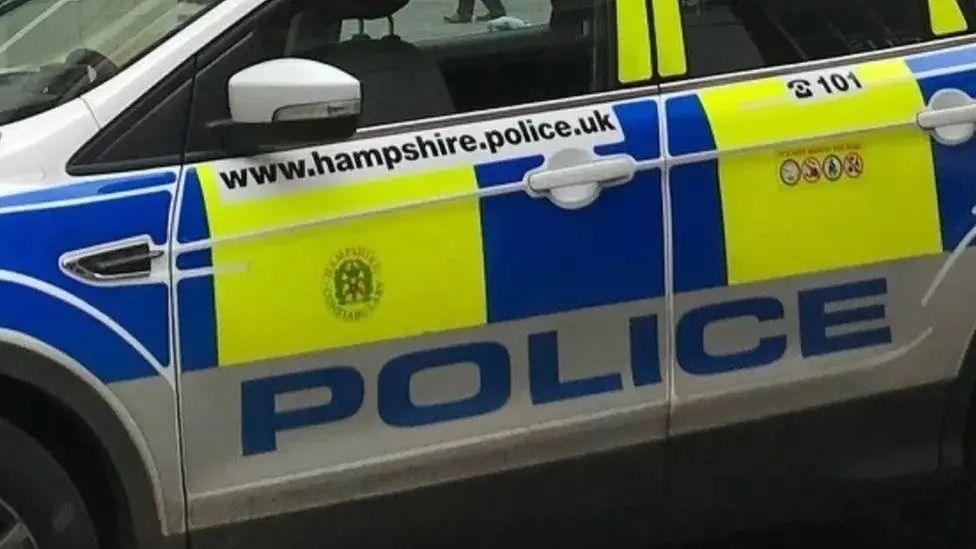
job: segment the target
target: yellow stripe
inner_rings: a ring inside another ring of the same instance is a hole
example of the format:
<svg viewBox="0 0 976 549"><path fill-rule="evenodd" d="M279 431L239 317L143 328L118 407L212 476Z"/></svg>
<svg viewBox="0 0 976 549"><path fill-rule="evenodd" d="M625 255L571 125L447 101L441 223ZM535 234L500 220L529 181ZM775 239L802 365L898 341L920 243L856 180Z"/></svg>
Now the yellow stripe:
<svg viewBox="0 0 976 549"><path fill-rule="evenodd" d="M968 26L964 15L956 0L928 0L929 12L932 30L935 35L940 36L966 31Z"/></svg>
<svg viewBox="0 0 976 549"><path fill-rule="evenodd" d="M653 73L653 66L651 58L649 19L645 0L617 0L615 4L616 8L617 34L618 80L624 84L633 83L647 80L651 78Z"/></svg>
<svg viewBox="0 0 976 549"><path fill-rule="evenodd" d="M700 97L708 113L718 147L722 149L775 145L784 141L811 138L896 123L913 123L918 111L924 108L918 84L903 60L891 60L863 64L855 67L839 68L832 72L846 73L852 70L864 87L861 92L835 95L822 99L799 101L792 96L786 83L792 77L774 77L707 89L700 93Z"/></svg>
<svg viewBox="0 0 976 549"><path fill-rule="evenodd" d="M221 366L484 324L487 317L479 205L476 197L371 215L215 246L213 252L218 344ZM470 192L478 189L473 168L466 167L379 181L286 194L238 203L221 203L212 169L200 170L211 231L215 238L252 232ZM358 319L344 313L363 311L364 306L335 307L335 270L347 258L367 259L378 297Z"/></svg>
<svg viewBox="0 0 976 549"><path fill-rule="evenodd" d="M679 0L653 0L655 36L658 56L659 72L660 76L665 77L681 75L687 73L687 64Z"/></svg>
<svg viewBox="0 0 976 549"><path fill-rule="evenodd" d="M824 99L796 101L789 94L785 78L774 78L706 90L701 95L720 152L719 173L730 284L739 284L857 266L941 252L941 242L930 140L915 128L879 129L883 125L911 120L926 105L907 65L899 60L866 64L852 69L865 87L862 91ZM864 171L858 176L829 181L822 175L814 184L802 180L789 187L781 179L780 168L787 160L820 162L821 167L830 154L842 159L854 153L863 160ZM781 145L785 141L873 128L865 133L824 139L797 145ZM744 153L741 147L757 147Z"/></svg>

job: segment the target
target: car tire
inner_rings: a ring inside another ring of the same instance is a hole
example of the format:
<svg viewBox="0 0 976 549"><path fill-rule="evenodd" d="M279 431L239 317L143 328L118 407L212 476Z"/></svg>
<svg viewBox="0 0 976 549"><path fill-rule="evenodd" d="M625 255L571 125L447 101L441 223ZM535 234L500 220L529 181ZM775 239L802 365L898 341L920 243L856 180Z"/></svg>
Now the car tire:
<svg viewBox="0 0 976 549"><path fill-rule="evenodd" d="M949 515L957 517L955 533L953 537L959 547L976 547L976 401L969 412L964 441L964 447L965 463L962 476L956 490L950 499L952 508Z"/></svg>
<svg viewBox="0 0 976 549"><path fill-rule="evenodd" d="M64 469L40 443L10 423L0 419L0 548L23 549L98 549L95 526L79 492Z"/></svg>

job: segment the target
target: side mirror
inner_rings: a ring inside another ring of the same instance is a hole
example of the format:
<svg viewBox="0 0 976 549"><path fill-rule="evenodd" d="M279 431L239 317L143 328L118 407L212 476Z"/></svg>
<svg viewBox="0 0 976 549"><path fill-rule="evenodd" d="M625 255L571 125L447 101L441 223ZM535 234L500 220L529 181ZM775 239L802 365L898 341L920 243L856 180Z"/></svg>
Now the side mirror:
<svg viewBox="0 0 976 549"><path fill-rule="evenodd" d="M356 78L333 66L310 60L294 58L284 58L267 61L244 69L229 78L228 95L231 119L214 122L209 126L217 132L223 146L233 153L253 153L284 148L339 141L351 137L357 129L361 110L361 86Z"/></svg>

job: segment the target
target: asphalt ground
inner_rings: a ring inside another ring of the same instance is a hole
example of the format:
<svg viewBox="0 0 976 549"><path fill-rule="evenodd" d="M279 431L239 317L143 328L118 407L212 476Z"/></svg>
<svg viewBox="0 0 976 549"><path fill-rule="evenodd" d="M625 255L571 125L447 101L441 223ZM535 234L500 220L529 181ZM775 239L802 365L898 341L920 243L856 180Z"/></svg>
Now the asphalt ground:
<svg viewBox="0 0 976 549"><path fill-rule="evenodd" d="M740 532L732 535L700 540L684 544L678 548L662 546L662 549L729 549L747 547L758 549L773 548L796 549L807 549L831 547L908 548L943 549L972 546L966 544L957 524L953 524L947 517L929 516L904 516L900 519L852 519L844 522L799 524L772 529Z"/></svg>
<svg viewBox="0 0 976 549"><path fill-rule="evenodd" d="M566 516L545 524L530 520L517 527L503 531L484 526L460 535L448 546L469 549L506 548L516 546L568 549L774 549L806 549L843 547L913 549L948 549L976 547L976 515L972 504L976 499L970 496L968 506L960 495L914 494L913 498L902 503L878 501L876 507L862 509L859 517L840 521L793 524L770 528L746 530L720 536L697 539L680 544L663 542L655 538L655 533L642 527L648 522L638 514L606 508L606 514Z"/></svg>
<svg viewBox="0 0 976 549"><path fill-rule="evenodd" d="M398 546L407 547L466 549L506 549L515 547L574 549L787 549L842 548L948 549L975 547L976 534L976 514L966 514L959 498L936 498L925 496L915 501L902 504L879 502L879 508L864 509L862 517L841 521L794 524L772 528L747 530L715 537L697 539L680 544L663 542L645 527L649 521L638 513L620 509L605 508L596 514L528 518L503 526L491 517L474 521L465 528L454 530L446 523L433 528L435 541L430 540L431 528L424 527L417 539Z"/></svg>
<svg viewBox="0 0 976 549"><path fill-rule="evenodd" d="M975 531L973 524L976 519L971 511L974 498L955 493L949 496L933 497L923 494L916 500L894 505L889 502L879 502L879 509L884 503L885 511L865 510L863 517L836 522L797 524L762 530L745 531L721 537L699 540L681 545L678 549L730 549L744 547L759 549L773 548L796 549L807 549L831 547L908 548L941 549L976 547L973 543Z"/></svg>

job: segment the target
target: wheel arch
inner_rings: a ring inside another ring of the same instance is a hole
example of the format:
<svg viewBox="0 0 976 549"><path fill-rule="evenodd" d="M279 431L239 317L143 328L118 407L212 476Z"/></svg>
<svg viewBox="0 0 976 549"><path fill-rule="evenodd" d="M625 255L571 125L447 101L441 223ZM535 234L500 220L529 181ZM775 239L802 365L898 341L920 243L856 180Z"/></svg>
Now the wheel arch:
<svg viewBox="0 0 976 549"><path fill-rule="evenodd" d="M124 500L114 502L125 507L127 522L119 525L128 530L121 535L131 538L140 548L177 547L179 538L165 531L166 520L161 481L147 443L133 418L117 397L91 373L64 353L30 336L0 328L0 387L26 387L42 395L46 403L59 413L69 414L88 429L84 436L103 451L102 456L117 482L114 492Z"/></svg>
<svg viewBox="0 0 976 549"><path fill-rule="evenodd" d="M966 442L967 434L970 429L976 429L976 422L970 421L976 411L976 355L976 332L969 341L961 363L958 375L951 385L942 432L942 441L940 451L940 467L945 470L956 470L964 466L967 457Z"/></svg>

